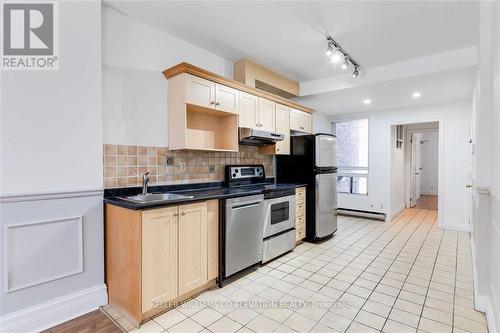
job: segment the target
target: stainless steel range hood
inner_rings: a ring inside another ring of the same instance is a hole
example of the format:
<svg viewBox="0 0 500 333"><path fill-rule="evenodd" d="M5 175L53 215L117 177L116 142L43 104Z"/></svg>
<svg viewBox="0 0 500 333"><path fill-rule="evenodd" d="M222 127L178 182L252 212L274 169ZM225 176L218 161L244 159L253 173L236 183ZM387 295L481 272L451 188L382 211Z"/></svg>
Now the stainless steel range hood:
<svg viewBox="0 0 500 333"><path fill-rule="evenodd" d="M262 145L271 144L284 140L284 134L277 133L255 129L243 127L239 127L239 138L240 144L249 145Z"/></svg>

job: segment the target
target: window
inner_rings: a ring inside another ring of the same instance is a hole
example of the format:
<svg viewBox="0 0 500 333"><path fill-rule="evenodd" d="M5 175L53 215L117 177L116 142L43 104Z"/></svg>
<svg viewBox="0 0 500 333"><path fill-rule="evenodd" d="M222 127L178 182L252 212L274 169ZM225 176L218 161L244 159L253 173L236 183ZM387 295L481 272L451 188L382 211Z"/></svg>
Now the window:
<svg viewBox="0 0 500 333"><path fill-rule="evenodd" d="M337 122L333 124L334 132L337 136L338 174L337 188L339 193L368 195L368 119L361 119L351 121Z"/></svg>

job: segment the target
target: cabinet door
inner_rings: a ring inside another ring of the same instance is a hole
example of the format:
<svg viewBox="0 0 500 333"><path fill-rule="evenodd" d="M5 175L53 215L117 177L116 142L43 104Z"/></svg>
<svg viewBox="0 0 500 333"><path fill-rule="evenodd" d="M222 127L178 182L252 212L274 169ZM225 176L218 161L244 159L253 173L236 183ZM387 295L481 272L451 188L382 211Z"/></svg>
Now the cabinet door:
<svg viewBox="0 0 500 333"><path fill-rule="evenodd" d="M143 212L142 219L142 314L154 308L156 304L161 305L173 299L178 296L177 281L178 216L177 207L159 209Z"/></svg>
<svg viewBox="0 0 500 333"><path fill-rule="evenodd" d="M302 131L301 126L302 128L302 118L301 111L294 109L290 109L290 128L291 130Z"/></svg>
<svg viewBox="0 0 500 333"><path fill-rule="evenodd" d="M276 103L272 101L259 97L259 115L258 119L259 126L258 128L262 130L274 132L275 130L275 111Z"/></svg>
<svg viewBox="0 0 500 333"><path fill-rule="evenodd" d="M215 108L218 110L238 114L239 110L239 98L237 90L220 84L215 84Z"/></svg>
<svg viewBox="0 0 500 333"><path fill-rule="evenodd" d="M186 74L186 103L211 108L215 108L215 83L208 80L197 77L192 75Z"/></svg>
<svg viewBox="0 0 500 333"><path fill-rule="evenodd" d="M284 140L276 142L276 154L290 154L290 135L289 116L289 112L290 114L289 108L285 106L280 104L276 104L276 123L275 125L277 133L281 133L285 135Z"/></svg>
<svg viewBox="0 0 500 333"><path fill-rule="evenodd" d="M258 97L253 95L241 92L239 94L239 105L240 109L239 114L239 127L258 128L258 110L259 104Z"/></svg>
<svg viewBox="0 0 500 333"><path fill-rule="evenodd" d="M312 133L312 116L311 114L306 112L302 112L302 131L309 133Z"/></svg>
<svg viewBox="0 0 500 333"><path fill-rule="evenodd" d="M179 276L179 296L193 290L207 283L207 202L197 203L179 206Z"/></svg>

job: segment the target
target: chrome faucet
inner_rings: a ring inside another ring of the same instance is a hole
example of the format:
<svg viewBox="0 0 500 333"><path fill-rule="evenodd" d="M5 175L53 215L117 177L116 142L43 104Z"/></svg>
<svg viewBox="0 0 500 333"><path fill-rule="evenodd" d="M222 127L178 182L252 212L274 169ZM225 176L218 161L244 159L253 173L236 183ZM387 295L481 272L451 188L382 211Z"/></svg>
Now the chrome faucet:
<svg viewBox="0 0 500 333"><path fill-rule="evenodd" d="M143 186L142 184L143 190L143 195L148 195L148 184L150 180L149 176L150 172L146 172L143 176Z"/></svg>

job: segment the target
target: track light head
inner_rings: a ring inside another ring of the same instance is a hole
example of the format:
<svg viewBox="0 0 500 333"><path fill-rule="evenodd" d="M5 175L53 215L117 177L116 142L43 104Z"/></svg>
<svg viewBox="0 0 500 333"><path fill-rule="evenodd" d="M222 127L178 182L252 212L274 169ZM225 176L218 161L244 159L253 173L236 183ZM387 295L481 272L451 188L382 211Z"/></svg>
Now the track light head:
<svg viewBox="0 0 500 333"><path fill-rule="evenodd" d="M331 57L334 51L333 45L331 41L328 41L328 46L326 52L326 56L327 56Z"/></svg>
<svg viewBox="0 0 500 333"><path fill-rule="evenodd" d="M343 54L339 49L336 49L333 53L331 57L331 62L336 64L340 62L344 55Z"/></svg>
<svg viewBox="0 0 500 333"><path fill-rule="evenodd" d="M345 59L344 60L341 66L342 69L345 70L349 67L349 60L347 56L343 58Z"/></svg>
<svg viewBox="0 0 500 333"><path fill-rule="evenodd" d="M352 76L355 77L357 77L358 76L360 72L359 73L359 68L356 66L354 69L353 73L352 71Z"/></svg>

